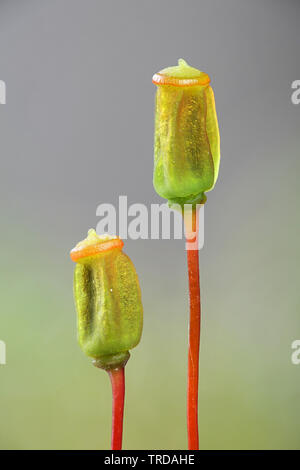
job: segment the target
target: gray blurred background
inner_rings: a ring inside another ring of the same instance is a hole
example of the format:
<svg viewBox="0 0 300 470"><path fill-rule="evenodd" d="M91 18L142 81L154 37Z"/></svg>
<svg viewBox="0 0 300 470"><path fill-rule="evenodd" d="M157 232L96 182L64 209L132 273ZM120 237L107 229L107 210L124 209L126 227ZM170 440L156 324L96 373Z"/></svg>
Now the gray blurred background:
<svg viewBox="0 0 300 470"><path fill-rule="evenodd" d="M7 366L0 366L0 449L108 448L110 439L111 399L110 385L105 373L93 368L76 343L76 322L72 291L73 266L68 251L99 221L95 209L102 202L117 204L119 195L128 195L128 203L163 203L152 187L154 94L152 74L182 58L211 75L220 126L222 156L219 179L205 206L205 245L200 255L203 308L200 391L200 447L206 449L300 448L300 367L291 363L291 342L300 338L299 301L299 141L300 107L291 103L291 83L300 78L299 57L300 2L259 0L162 1L30 0L0 0L0 77L7 85L7 105L0 105L1 179L1 296L0 337L7 345ZM127 365L127 391L124 436L124 449L186 449L185 408L188 302L184 241L127 240L124 248L135 264L140 277L145 314L143 339Z"/></svg>

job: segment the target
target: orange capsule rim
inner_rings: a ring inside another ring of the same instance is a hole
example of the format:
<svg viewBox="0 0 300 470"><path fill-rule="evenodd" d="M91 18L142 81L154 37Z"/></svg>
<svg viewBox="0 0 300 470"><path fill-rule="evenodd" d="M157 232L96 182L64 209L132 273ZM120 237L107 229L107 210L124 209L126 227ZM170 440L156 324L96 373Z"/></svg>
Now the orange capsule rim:
<svg viewBox="0 0 300 470"><path fill-rule="evenodd" d="M159 73L155 73L152 79L152 82L157 85L165 85L181 87L198 86L204 86L209 84L210 82L210 78L207 74L203 74L203 76L196 78L178 78L167 76Z"/></svg>
<svg viewBox="0 0 300 470"><path fill-rule="evenodd" d="M124 242L120 238L116 238L98 242L91 245L84 246L80 246L76 247L71 250L70 255L72 261L76 262L81 259L101 254L106 253L115 249L121 250L124 246Z"/></svg>

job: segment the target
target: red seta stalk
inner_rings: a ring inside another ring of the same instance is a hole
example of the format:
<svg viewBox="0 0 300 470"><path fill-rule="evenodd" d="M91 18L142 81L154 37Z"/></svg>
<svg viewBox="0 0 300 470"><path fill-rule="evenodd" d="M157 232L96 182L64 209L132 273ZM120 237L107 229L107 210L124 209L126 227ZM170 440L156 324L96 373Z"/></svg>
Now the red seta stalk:
<svg viewBox="0 0 300 470"><path fill-rule="evenodd" d="M120 368L114 369L108 371L109 376L111 381L112 389L112 423L111 446L111 450L121 450L122 448L123 419L124 409L125 385L125 380L124 367Z"/></svg>
<svg viewBox="0 0 300 470"><path fill-rule="evenodd" d="M193 207L192 214L184 214L184 219L186 231L186 242L189 285L190 314L189 325L189 339L188 362L187 402L187 417L188 447L189 450L199 450L198 413L198 395L199 373L200 326L201 320L200 286L199 265L198 233L199 229L197 209Z"/></svg>

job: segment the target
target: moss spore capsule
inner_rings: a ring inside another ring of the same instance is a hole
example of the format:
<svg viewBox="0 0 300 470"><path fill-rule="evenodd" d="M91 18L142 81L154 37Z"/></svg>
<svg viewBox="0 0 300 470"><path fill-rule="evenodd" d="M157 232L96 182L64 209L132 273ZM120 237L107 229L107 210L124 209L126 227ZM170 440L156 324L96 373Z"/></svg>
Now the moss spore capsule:
<svg viewBox="0 0 300 470"><path fill-rule="evenodd" d="M86 239L76 245L70 254L72 260L76 262L74 277L74 294L77 313L78 339L81 348L86 355L94 359L94 365L109 370L124 366L129 358L129 350L135 347L139 342L141 337L143 321L143 312L139 282L135 268L129 257L122 251L123 241L117 237L107 235L99 236L91 228Z"/></svg>
<svg viewBox="0 0 300 470"><path fill-rule="evenodd" d="M154 171L153 181L156 192L171 203L182 204L200 204L206 201L205 193L213 188L218 176L220 157L220 139L213 91L210 85L210 79L207 74L189 66L184 60L180 59L177 66L164 69L153 76L153 81L157 86L155 113Z"/></svg>

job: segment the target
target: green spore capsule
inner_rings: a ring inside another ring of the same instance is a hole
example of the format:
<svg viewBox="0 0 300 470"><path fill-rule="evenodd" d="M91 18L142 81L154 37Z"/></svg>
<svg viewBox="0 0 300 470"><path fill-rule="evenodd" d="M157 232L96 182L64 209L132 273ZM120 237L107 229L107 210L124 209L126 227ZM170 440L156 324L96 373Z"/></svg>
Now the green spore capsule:
<svg viewBox="0 0 300 470"><path fill-rule="evenodd" d="M155 113L154 173L153 181L156 192L171 204L203 204L206 200L205 192L213 189L218 176L220 157L220 139L213 91L210 85L210 79L207 74L189 66L184 60L180 59L177 66L166 68L153 76L153 81L157 86Z"/></svg>
<svg viewBox="0 0 300 470"><path fill-rule="evenodd" d="M117 237L113 237L108 235L98 236L94 230L90 230L86 239L76 245L70 254L72 260L76 262L74 277L74 294L77 313L78 339L82 351L88 356L93 358L96 366L108 370L124 367L129 357L129 350L135 347L140 341L143 323L143 310L139 282L135 268L129 257L122 251L123 241Z"/></svg>

